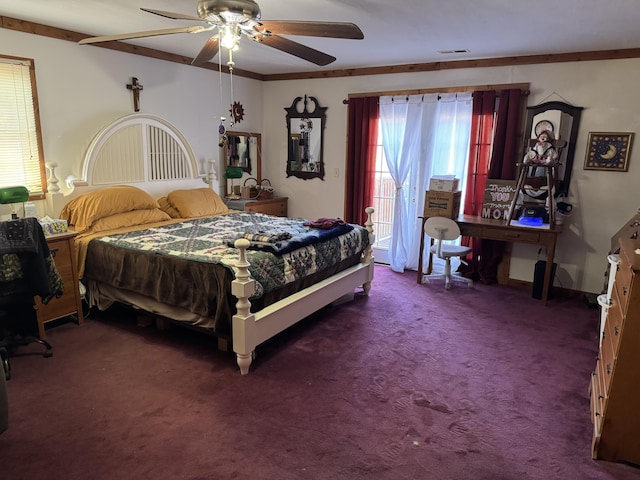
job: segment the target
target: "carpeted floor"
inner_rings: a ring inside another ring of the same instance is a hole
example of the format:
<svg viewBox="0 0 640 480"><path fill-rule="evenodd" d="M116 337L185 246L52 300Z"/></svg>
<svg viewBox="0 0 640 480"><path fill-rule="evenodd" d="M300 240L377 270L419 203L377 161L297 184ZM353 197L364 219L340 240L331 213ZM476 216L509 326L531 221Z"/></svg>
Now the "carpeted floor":
<svg viewBox="0 0 640 480"><path fill-rule="evenodd" d="M472 289L416 284L414 271L401 275L379 265L370 296L321 311L263 345L248 377L239 375L232 355L216 351L214 338L174 326L165 332L138 326L130 312L119 310L92 314L82 328L70 323L48 330L55 354L51 359L43 358L34 344L12 357L13 377L8 383L10 427L0 438L0 477L8 480L201 479L385 479L476 479L480 480L561 479L640 479L640 468L590 459L591 429L587 386L596 359L598 310L589 309L582 298L554 298L545 309L529 292L495 285L477 285Z"/></svg>

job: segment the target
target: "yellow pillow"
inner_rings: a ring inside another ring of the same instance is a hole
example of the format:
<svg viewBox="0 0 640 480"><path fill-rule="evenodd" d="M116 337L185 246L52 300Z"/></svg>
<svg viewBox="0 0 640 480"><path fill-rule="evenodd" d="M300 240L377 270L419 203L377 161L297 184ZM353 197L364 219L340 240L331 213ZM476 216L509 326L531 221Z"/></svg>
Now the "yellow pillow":
<svg viewBox="0 0 640 480"><path fill-rule="evenodd" d="M156 208L152 209L137 210L115 214L110 216L101 218L95 222L90 229L93 234L102 231L114 230L119 228L135 226L172 220L168 214L159 209Z"/></svg>
<svg viewBox="0 0 640 480"><path fill-rule="evenodd" d="M79 232L83 232L91 227L95 221L105 217L120 213L131 211L158 208L158 203L150 195L137 187L121 185L101 189L84 194L69 202L62 210L59 218L67 220L69 226Z"/></svg>
<svg viewBox="0 0 640 480"><path fill-rule="evenodd" d="M159 207L163 212L167 213L170 217L175 218L181 218L179 213L169 202L167 196L157 199Z"/></svg>
<svg viewBox="0 0 640 480"><path fill-rule="evenodd" d="M218 194L209 188L205 188L182 190L175 190L167 195L168 202L179 214L181 218L206 217L228 212L228 208Z"/></svg>

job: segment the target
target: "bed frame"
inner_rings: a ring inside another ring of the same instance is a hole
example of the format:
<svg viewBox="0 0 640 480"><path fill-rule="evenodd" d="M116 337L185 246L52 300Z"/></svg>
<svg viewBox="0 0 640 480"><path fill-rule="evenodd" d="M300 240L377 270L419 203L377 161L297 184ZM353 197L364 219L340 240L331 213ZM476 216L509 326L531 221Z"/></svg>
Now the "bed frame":
<svg viewBox="0 0 640 480"><path fill-rule="evenodd" d="M192 150L184 136L170 123L159 117L143 114L131 114L117 119L99 132L90 144L83 161L82 172L79 177L71 176L66 178L67 194L60 193L54 165L48 165L49 177L48 211L56 216L67 202L81 193L109 185L134 184L157 198L175 189L190 188L201 188L205 182L214 190L218 188L215 160L210 160L199 168ZM232 293L237 299L236 308L237 312L232 318L232 345L241 374L248 374L257 346L323 307L354 293L360 287L365 295L369 294L374 274L374 260L369 245L358 264L254 313L249 300L255 289L255 281L250 277L246 252L250 242L240 239L234 245L241 251L235 279L232 283ZM369 233L370 245L373 241L373 224L371 218L374 209L368 207L365 227Z"/></svg>

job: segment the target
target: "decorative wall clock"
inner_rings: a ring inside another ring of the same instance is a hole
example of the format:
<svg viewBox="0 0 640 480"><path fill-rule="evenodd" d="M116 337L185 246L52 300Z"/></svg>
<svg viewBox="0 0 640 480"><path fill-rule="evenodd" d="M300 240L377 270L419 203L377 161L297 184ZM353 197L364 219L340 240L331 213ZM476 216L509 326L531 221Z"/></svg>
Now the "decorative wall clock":
<svg viewBox="0 0 640 480"><path fill-rule="evenodd" d="M237 102L234 102L231 106L230 112L232 116L234 123L239 123L243 120L244 116L244 109L241 103Z"/></svg>
<svg viewBox="0 0 640 480"><path fill-rule="evenodd" d="M632 133L616 133L590 132L588 138L587 149L584 167L585 170L627 171L629 161L631 146L634 134Z"/></svg>
<svg viewBox="0 0 640 480"><path fill-rule="evenodd" d="M553 123L547 120L542 120L537 123L534 128L535 134L537 138L539 136L541 132L546 130L552 132L550 133L554 133L554 128Z"/></svg>

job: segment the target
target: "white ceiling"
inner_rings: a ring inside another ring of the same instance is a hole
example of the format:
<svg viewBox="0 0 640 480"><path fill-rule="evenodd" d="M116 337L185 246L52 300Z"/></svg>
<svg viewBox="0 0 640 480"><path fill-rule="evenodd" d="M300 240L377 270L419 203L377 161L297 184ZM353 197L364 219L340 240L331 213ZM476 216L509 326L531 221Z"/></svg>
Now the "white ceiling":
<svg viewBox="0 0 640 480"><path fill-rule="evenodd" d="M640 1L633 0L433 0L258 0L264 20L292 20L343 21L356 23L364 33L364 40L325 39L300 36L288 38L337 57L335 62L325 67L319 67L279 51L243 38L240 50L233 56L237 68L263 74L301 72L541 54L640 48ZM96 36L186 26L194 24L183 20L172 20L141 11L140 6L197 16L196 10L197 0L0 0L0 15L17 18ZM134 40L130 43L191 57L196 55L211 33L180 34ZM443 54L438 51L463 49L469 53ZM97 48L88 44L77 48Z"/></svg>

